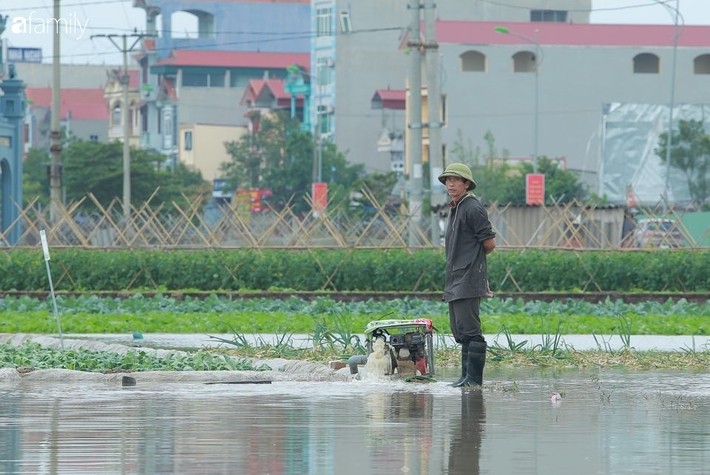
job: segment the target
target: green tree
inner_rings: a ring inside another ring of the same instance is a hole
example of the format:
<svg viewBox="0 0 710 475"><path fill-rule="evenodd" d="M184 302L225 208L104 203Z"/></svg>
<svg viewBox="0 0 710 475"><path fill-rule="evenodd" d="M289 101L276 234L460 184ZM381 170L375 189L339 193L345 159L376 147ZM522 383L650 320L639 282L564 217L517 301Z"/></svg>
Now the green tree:
<svg viewBox="0 0 710 475"><path fill-rule="evenodd" d="M311 193L312 175L314 155L314 144L310 133L300 130L300 122L281 112L262 117L258 133L242 137L239 141L224 143L231 160L223 163L221 168L231 189L248 188L269 189L273 195L271 200L278 208L290 201L295 211L300 213L305 212L310 208L304 197ZM343 154L331 143L321 144L321 177L323 182L329 183L329 200L334 203L345 202L354 184L363 173L363 165L350 165Z"/></svg>
<svg viewBox="0 0 710 475"><path fill-rule="evenodd" d="M533 171L533 165L529 163L511 165L506 161L509 156L509 152L505 147L499 157L493 134L489 130L484 137L486 144L482 162L477 158L481 148L473 150L470 144L462 145L463 138L460 134L451 149L459 151L457 158L471 167L474 178L478 185L475 192L484 202L493 202L521 204L525 204L525 176ZM557 163L550 160L542 155L538 160L538 173L545 174L545 199L548 204L557 199L563 204L574 199L583 200L587 199L588 193L586 188L575 173L558 167Z"/></svg>
<svg viewBox="0 0 710 475"><path fill-rule="evenodd" d="M696 203L702 206L710 196L710 136L706 132L703 122L694 120L687 121L681 120L677 131L673 129L670 158L670 165L684 173L692 199ZM668 139L668 132L660 134L658 145L655 151L664 164L666 163Z"/></svg>
<svg viewBox="0 0 710 475"><path fill-rule="evenodd" d="M63 185L67 202L77 201L91 192L105 207L115 198L122 198L123 190L123 147L120 142L102 143L70 139L62 152L63 172ZM151 204L156 205L163 202L170 203L175 202L183 206L187 203L183 194L190 200L194 195L209 192L209 184L202 179L200 172L190 170L183 164L179 164L174 171L158 169L159 164L166 160L164 156L147 150L131 149L131 200L134 205L146 201L155 190L161 187ZM29 201L36 193L46 205L49 201L49 181L46 175L46 166L50 160L48 154L40 150L31 150L27 158L24 171L24 195ZM85 201L85 206L91 208L94 204Z"/></svg>
<svg viewBox="0 0 710 475"><path fill-rule="evenodd" d="M23 199L25 207L33 198L38 197L38 202L43 206L49 205L50 199L50 186L47 168L51 161L50 157L47 151L36 148L30 148L23 164Z"/></svg>

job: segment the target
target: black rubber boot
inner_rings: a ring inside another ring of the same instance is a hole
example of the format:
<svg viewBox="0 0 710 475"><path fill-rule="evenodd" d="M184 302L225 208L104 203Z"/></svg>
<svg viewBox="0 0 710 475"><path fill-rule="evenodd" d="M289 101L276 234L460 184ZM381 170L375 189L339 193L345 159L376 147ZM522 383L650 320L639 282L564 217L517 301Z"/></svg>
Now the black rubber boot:
<svg viewBox="0 0 710 475"><path fill-rule="evenodd" d="M453 387L460 387L462 382L464 381L467 375L468 356L469 350L469 346L467 342L462 345L462 372L461 376L459 380L452 384Z"/></svg>
<svg viewBox="0 0 710 475"><path fill-rule="evenodd" d="M467 365L467 376L461 383L459 387L472 386L481 386L483 381L482 377L485 364L487 343L485 341L481 342L477 341L471 341L469 344L468 360Z"/></svg>

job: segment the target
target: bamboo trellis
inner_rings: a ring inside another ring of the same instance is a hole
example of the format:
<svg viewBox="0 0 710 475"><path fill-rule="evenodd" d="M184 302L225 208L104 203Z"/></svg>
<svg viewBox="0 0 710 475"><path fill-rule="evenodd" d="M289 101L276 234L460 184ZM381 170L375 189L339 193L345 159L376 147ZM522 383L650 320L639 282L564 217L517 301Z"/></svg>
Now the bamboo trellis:
<svg viewBox="0 0 710 475"><path fill-rule="evenodd" d="M42 208L37 198L30 200L24 208L18 207L19 216L0 236L0 248L37 248L40 244L39 231L45 229L50 246L57 248L70 247L110 249L158 248L163 249L222 249L247 248L259 251L265 249L405 249L409 251L441 247L442 239L431 239L429 218L420 223L409 214L386 208L366 189L362 195L370 202L374 213L347 213L336 203L331 203L322 211L315 211L311 197L306 197L311 210L304 214L297 214L290 202L280 209L269 208L266 212L253 213L240 202L206 211L204 199L187 200L188 206L175 203L154 203L155 193L140 206L132 206L129 219L123 217L121 200L115 199L105 207L92 193L79 201L59 207L58 218L50 221L48 207ZM681 221L685 212L679 212L661 202L651 207L640 207L640 214L647 223L661 223L635 229L621 208L603 208L574 200L567 203L536 207L515 207L509 204L493 203L487 209L496 234L498 249L523 251L531 248L579 251L594 249L708 248L710 241L710 222L701 239L695 239ZM11 243L9 236L13 229L20 229L19 241Z"/></svg>

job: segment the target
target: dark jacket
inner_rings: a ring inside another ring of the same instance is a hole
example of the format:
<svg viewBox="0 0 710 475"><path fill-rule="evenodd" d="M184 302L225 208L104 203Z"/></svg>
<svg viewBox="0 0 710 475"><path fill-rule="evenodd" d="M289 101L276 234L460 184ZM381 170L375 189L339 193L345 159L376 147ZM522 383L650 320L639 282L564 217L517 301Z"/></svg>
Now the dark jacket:
<svg viewBox="0 0 710 475"><path fill-rule="evenodd" d="M483 242L495 237L486 210L472 192L462 198L456 205L450 209L445 238L446 258L446 280L444 292L444 301L449 302L459 299L482 297L486 295L486 285L488 277L486 257Z"/></svg>

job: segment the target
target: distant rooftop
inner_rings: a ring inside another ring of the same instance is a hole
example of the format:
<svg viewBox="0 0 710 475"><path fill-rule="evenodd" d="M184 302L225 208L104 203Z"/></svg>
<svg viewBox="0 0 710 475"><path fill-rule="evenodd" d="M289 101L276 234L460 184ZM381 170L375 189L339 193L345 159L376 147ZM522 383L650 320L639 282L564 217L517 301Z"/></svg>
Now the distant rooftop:
<svg viewBox="0 0 710 475"><path fill-rule="evenodd" d="M459 21L438 21L436 25L437 40L442 43L481 45L522 45L530 43L511 34L498 33L494 30L498 26L506 27L513 33L534 39L538 30L540 45L581 46L673 47L674 25L636 25L614 24L579 24L544 22L481 22ZM710 47L710 26L699 26L688 25L679 27L678 47Z"/></svg>
<svg viewBox="0 0 710 475"><path fill-rule="evenodd" d="M285 81L277 79L258 80L254 79L249 81L243 97L241 101L242 105L255 104L262 93L266 91L276 99L278 107L286 107L290 106L291 100L291 94L285 91ZM298 107L302 107L303 103L303 96L296 98Z"/></svg>
<svg viewBox="0 0 710 475"><path fill-rule="evenodd" d="M297 4L310 4L310 0L189 0L191 5L215 3L274 3ZM133 0L133 7L139 7L154 6L159 4L172 3L182 3L182 0Z"/></svg>
<svg viewBox="0 0 710 475"><path fill-rule="evenodd" d="M376 91L371 101L373 109L387 109L404 110L406 107L406 90L394 89L381 89Z"/></svg>
<svg viewBox="0 0 710 475"><path fill-rule="evenodd" d="M104 88L84 89L66 89L62 88L60 98L61 106L60 119L67 119L69 111L71 114L71 118L77 120L109 120L108 102L104 95ZM44 107L51 108L52 100L52 88L27 88L26 91L27 98L33 102L29 107Z"/></svg>
<svg viewBox="0 0 710 475"><path fill-rule="evenodd" d="M249 52L213 51L199 50L174 50L169 57L155 64L154 67L167 66L219 67L240 68L266 68L283 69L293 64L297 64L308 68L310 64L310 55L306 53L271 53Z"/></svg>

